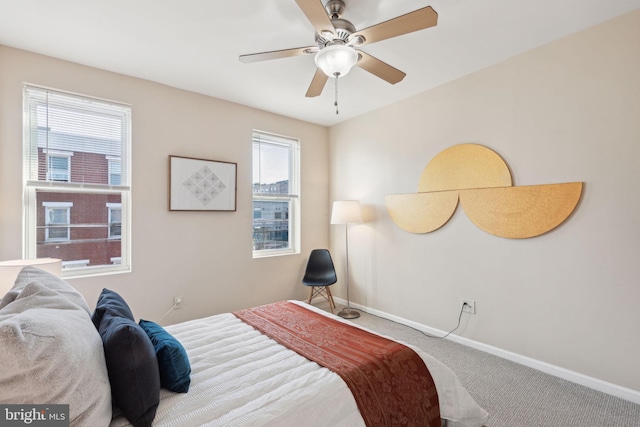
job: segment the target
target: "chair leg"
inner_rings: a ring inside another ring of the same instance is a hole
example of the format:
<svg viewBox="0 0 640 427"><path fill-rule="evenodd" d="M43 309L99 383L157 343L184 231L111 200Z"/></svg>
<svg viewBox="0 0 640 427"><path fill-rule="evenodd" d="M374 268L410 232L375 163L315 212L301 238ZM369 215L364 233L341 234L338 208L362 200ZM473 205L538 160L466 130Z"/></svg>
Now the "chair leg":
<svg viewBox="0 0 640 427"><path fill-rule="evenodd" d="M312 299L317 295L321 296L326 299L329 303L329 307L332 314L333 314L336 307L335 303L332 296L329 286L321 286L317 287L311 286L310 289L309 297L307 301L308 304L311 304Z"/></svg>
<svg viewBox="0 0 640 427"><path fill-rule="evenodd" d="M330 308L330 310L333 315L334 312L335 307L336 309L335 303L333 299L331 291L329 286L326 286L325 289L327 294L327 298L329 302Z"/></svg>
<svg viewBox="0 0 640 427"><path fill-rule="evenodd" d="M309 297L307 303L310 304L311 304L311 299L312 301L314 291L314 287L312 286L310 286L310 290Z"/></svg>

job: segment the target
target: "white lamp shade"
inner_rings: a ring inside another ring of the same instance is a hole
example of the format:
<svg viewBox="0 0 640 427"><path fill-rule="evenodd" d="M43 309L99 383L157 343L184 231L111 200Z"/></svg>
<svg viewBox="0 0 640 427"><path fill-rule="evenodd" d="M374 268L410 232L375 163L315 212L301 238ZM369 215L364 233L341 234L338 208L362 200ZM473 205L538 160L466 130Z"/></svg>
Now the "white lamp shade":
<svg viewBox="0 0 640 427"><path fill-rule="evenodd" d="M6 261L0 262L0 297L1 297L12 288L18 275L24 266L33 266L49 272L61 278L62 266L61 259L51 258L39 258L37 259L27 259Z"/></svg>
<svg viewBox="0 0 640 427"><path fill-rule="evenodd" d="M358 201L354 200L350 200L346 201L334 201L333 204L331 219L331 224L363 223L363 220L360 205Z"/></svg>
<svg viewBox="0 0 640 427"><path fill-rule="evenodd" d="M315 57L315 64L328 76L334 78L338 76L341 77L345 76L358 61L358 53L351 47L338 44L328 46L319 51Z"/></svg>

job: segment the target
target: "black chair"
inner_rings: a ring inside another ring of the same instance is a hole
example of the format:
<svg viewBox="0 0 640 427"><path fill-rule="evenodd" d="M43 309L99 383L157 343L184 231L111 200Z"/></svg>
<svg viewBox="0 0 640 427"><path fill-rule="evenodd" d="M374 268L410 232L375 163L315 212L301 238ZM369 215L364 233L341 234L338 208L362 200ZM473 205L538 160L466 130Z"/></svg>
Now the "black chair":
<svg viewBox="0 0 640 427"><path fill-rule="evenodd" d="M312 299L316 296L321 296L328 300L331 312L336 308L329 286L337 282L337 277L331 256L327 249L314 249L310 254L305 273L302 283L311 288L307 303L310 304Z"/></svg>

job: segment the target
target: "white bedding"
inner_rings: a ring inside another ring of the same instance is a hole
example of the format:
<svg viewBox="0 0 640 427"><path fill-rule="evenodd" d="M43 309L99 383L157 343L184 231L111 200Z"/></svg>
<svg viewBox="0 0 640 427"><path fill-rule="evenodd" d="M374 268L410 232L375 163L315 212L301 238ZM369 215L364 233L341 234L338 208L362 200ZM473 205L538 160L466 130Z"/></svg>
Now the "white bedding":
<svg viewBox="0 0 640 427"><path fill-rule="evenodd" d="M169 326L165 328L182 343L188 353L192 369L192 379L189 393L180 394L162 390L154 424L158 426L263 426L284 427L289 426L352 427L365 425L349 388L339 376L281 345L252 328L230 313L226 313ZM464 427L481 427L488 418L487 413L475 403L450 369L418 348L411 347L423 358L434 380L438 393L442 418L448 420L447 426ZM116 416L111 423L112 427L126 426L130 425L124 417ZM309 305L293 301L323 314L328 314Z"/></svg>

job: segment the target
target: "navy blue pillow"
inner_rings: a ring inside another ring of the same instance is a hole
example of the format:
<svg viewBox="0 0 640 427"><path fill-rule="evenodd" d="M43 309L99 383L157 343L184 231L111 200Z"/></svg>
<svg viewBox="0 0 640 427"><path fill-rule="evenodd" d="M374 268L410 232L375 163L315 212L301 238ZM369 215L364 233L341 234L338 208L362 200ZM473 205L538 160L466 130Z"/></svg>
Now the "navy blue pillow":
<svg viewBox="0 0 640 427"><path fill-rule="evenodd" d="M112 395L115 404L134 427L142 427L151 426L159 403L160 383L158 368L158 363L153 345L145 332L134 320L130 309L122 297L113 291L104 288L98 300L92 319L98 330L102 339Z"/></svg>
<svg viewBox="0 0 640 427"><path fill-rule="evenodd" d="M92 320L97 329L99 328L103 315L107 310L122 317L135 321L135 319L128 305L122 297L117 293L108 289L104 288L99 296L94 313L92 315Z"/></svg>
<svg viewBox="0 0 640 427"><path fill-rule="evenodd" d="M191 368L187 353L181 343L158 324L153 322L141 319L139 324L149 337L154 347L157 356L160 373L161 386L174 392L185 393L189 391Z"/></svg>

